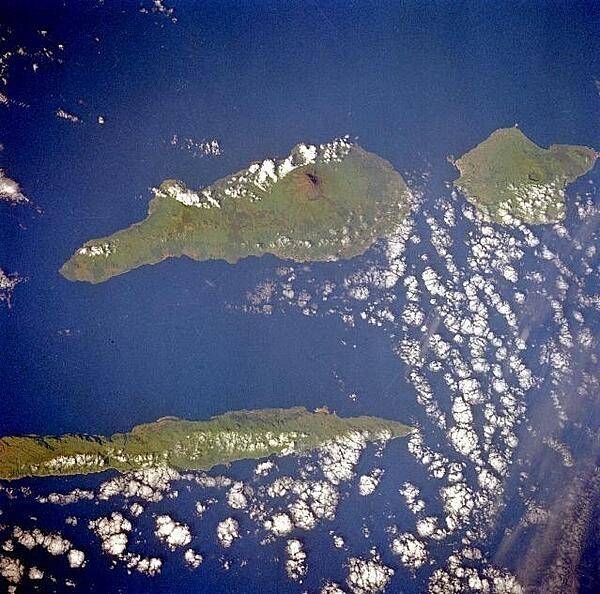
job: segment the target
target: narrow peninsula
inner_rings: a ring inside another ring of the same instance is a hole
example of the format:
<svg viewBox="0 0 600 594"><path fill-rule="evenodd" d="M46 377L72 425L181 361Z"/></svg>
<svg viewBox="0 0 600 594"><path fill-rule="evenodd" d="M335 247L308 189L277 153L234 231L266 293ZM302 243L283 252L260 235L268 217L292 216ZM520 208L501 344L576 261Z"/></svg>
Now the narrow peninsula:
<svg viewBox="0 0 600 594"><path fill-rule="evenodd" d="M259 256L269 253L281 258L299 261L327 261L354 257L364 252L376 239L393 231L404 219L410 208L411 194L403 178L387 161L351 142L346 137L320 145L298 144L284 160L265 159L200 190L191 190L178 180L165 180L154 192L146 219L112 235L88 241L62 266L60 272L66 279L99 283L144 265L155 264L168 258L186 256L195 260L222 259L232 264L248 256Z"/></svg>
<svg viewBox="0 0 600 594"><path fill-rule="evenodd" d="M387 440L408 435L412 429L400 422L367 416L342 418L325 410L311 412L301 406L288 409L271 409L229 412L204 421L192 421L169 417L151 423L135 426L129 433L118 433L108 437L83 434L69 434L55 437L27 436L0 438L0 479L8 480L34 476L57 476L96 473L111 469L124 472L160 466L165 466L179 470L207 470L217 465L245 459L257 459L273 455L287 455L307 452L325 445L335 439L358 431L368 441Z"/></svg>
<svg viewBox="0 0 600 594"><path fill-rule="evenodd" d="M481 143L454 162L461 175L453 183L486 217L495 222L509 224L518 220L530 224L544 224L562 221L565 216L565 187L592 169L600 153L590 147L571 145L551 145L547 150L535 144L517 127L496 130Z"/></svg>

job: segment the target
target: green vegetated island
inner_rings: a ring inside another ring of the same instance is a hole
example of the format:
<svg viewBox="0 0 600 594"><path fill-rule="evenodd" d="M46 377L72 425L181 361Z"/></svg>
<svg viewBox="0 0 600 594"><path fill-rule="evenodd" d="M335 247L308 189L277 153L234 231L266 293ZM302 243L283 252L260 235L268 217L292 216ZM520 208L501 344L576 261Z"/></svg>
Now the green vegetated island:
<svg viewBox="0 0 600 594"><path fill-rule="evenodd" d="M284 160L264 159L201 190L190 190L180 181L166 180L155 191L144 220L114 234L86 242L59 270L67 279L98 283L141 266L156 263L171 257L187 256L196 260L221 259L234 263L248 256L259 256L269 253L284 259L299 261L326 261L353 257L362 253L378 238L392 232L404 219L410 209L411 194L403 178L387 161L342 138L323 145L298 144Z"/></svg>
<svg viewBox="0 0 600 594"><path fill-rule="evenodd" d="M600 154L594 149L583 146L555 144L546 149L537 145L524 135L518 127L495 130L487 139L454 162L461 175L453 182L482 213L493 221L500 223L510 223L516 220L531 224L540 224L557 222L565 218L565 189L567 185L591 170Z"/></svg>
<svg viewBox="0 0 600 594"><path fill-rule="evenodd" d="M217 465L244 459L257 459L273 455L289 455L311 451L338 437L359 431L370 442L406 436L411 431L410 427L399 422L368 416L342 418L326 410L311 412L301 406L287 409L271 409L229 412L204 421L192 421L169 417L151 423L135 426L129 433L118 433L108 437L83 434L69 434L61 436L20 436L0 438L0 479L13 479L34 476L56 476L94 473L112 469L119 471L130 471L160 466L166 466L179 470L207 470Z"/></svg>

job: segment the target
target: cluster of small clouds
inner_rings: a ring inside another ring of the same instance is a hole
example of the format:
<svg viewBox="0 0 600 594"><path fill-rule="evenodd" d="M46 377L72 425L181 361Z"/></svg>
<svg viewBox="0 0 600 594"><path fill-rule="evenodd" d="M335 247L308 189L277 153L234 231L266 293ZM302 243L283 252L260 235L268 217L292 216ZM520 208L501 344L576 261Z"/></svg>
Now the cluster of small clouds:
<svg viewBox="0 0 600 594"><path fill-rule="evenodd" d="M174 9L167 4L164 0L151 0L151 2L145 2L143 6L139 9L141 14L155 14L163 16L168 18L173 24L177 23L177 18L174 14Z"/></svg>
<svg viewBox="0 0 600 594"><path fill-rule="evenodd" d="M417 538L411 533L403 533L397 537L392 541L391 548L392 552L399 557L402 564L413 569L418 569L427 562L428 555L425 543Z"/></svg>
<svg viewBox="0 0 600 594"><path fill-rule="evenodd" d="M68 493L59 493L53 492L45 496L39 496L35 499L40 503L49 503L57 505L69 505L77 502L81 500L92 500L96 497L93 490L76 488Z"/></svg>
<svg viewBox="0 0 600 594"><path fill-rule="evenodd" d="M193 549L190 548L185 551L184 558L185 561L188 566L193 569L197 569L202 563L203 559L202 555L198 553Z"/></svg>
<svg viewBox="0 0 600 594"><path fill-rule="evenodd" d="M206 156L217 157L222 155L222 149L220 143L216 138L208 139L196 140L190 137L181 138L176 134L171 137L170 145L185 151L193 157L201 157Z"/></svg>
<svg viewBox="0 0 600 594"><path fill-rule="evenodd" d="M483 561L481 551L473 548L466 548L459 553L453 553L449 557L445 568L436 569L430 578L428 592L430 594L461 594L465 592L488 592L494 594L523 594L523 589L515 577L508 572L488 565ZM484 568L477 568L469 565L476 559L482 564Z"/></svg>
<svg viewBox="0 0 600 594"><path fill-rule="evenodd" d="M121 496L127 498L131 498L135 497L150 502L157 502L161 500L169 490L172 482L181 478L179 473L173 469L162 466L135 471L131 473L119 474L101 484L98 495L100 499L109 499L116 496Z"/></svg>
<svg viewBox="0 0 600 594"><path fill-rule="evenodd" d="M27 45L23 44L15 35L14 39L11 31L7 30L2 37L4 44L3 50L0 54L0 105L6 106L28 107L27 103L12 100L8 89L11 76L11 71L19 61L34 73L38 72L40 66L54 63L63 64L65 47L63 42L52 40L47 29L38 29L29 36Z"/></svg>
<svg viewBox="0 0 600 594"><path fill-rule="evenodd" d="M303 577L307 574L308 569L306 561L307 556L304 550L303 543L298 539L291 539L287 541L286 548L286 560L285 564L286 572L289 578L295 581L301 581Z"/></svg>
<svg viewBox="0 0 600 594"><path fill-rule="evenodd" d="M13 529L13 538L22 546L30 550L36 547L40 547L46 549L49 554L56 556L65 554L71 549L72 543L57 533L45 533L37 528L31 531L24 530L18 526Z"/></svg>
<svg viewBox="0 0 600 594"><path fill-rule="evenodd" d="M17 274L8 274L0 268L0 303L6 303L10 308L13 293L18 284L24 281L24 278Z"/></svg>
<svg viewBox="0 0 600 594"><path fill-rule="evenodd" d="M283 476L276 479L267 489L267 493L272 499L292 497L286 511L276 513L266 519L263 526L276 535L285 535L295 527L305 530L312 530L321 519L334 519L339 501L339 494L335 486L326 481L295 479L289 476Z"/></svg>
<svg viewBox="0 0 600 594"><path fill-rule="evenodd" d="M350 480L354 475L356 466L366 446L366 438L361 432L353 432L342 436L337 437L329 443L320 448L319 455L319 461L324 475L332 484L336 485L342 482Z"/></svg>
<svg viewBox="0 0 600 594"><path fill-rule="evenodd" d="M281 160L267 159L259 163L255 163L237 174L229 177L218 185L196 191L189 190L181 182L172 182L166 187L162 187L154 190L156 195L162 195L180 202L185 205L200 208L221 208L222 201L228 199L246 199L253 202L260 200L263 195L270 190L273 185L299 167L320 162L340 161L348 154L352 145L347 136L318 146L314 145L299 144L293 150L290 155ZM175 138L176 146L179 140Z"/></svg>
<svg viewBox="0 0 600 594"><path fill-rule="evenodd" d="M565 216L565 198L564 183L557 179L549 183L530 183L519 185L509 184L506 192L511 196L499 205L497 214L506 225L521 221L538 224L546 224L555 220L562 220Z"/></svg>
<svg viewBox="0 0 600 594"><path fill-rule="evenodd" d="M62 108L58 108L55 113L58 118L69 122L75 124L81 123L82 121L80 117L73 113L66 110Z"/></svg>
<svg viewBox="0 0 600 594"><path fill-rule="evenodd" d="M366 446L367 436L359 432L351 432L339 436L319 448L317 455L317 467L310 464L305 468L305 473L314 473L318 469L325 480L316 477L311 480L282 476L275 479L268 487L266 493L273 499L288 499L286 510L279 508L272 509L264 507L253 511L255 517L262 518L264 528L274 537L286 536L296 529L308 531L316 527L321 520L334 520L340 501L339 486L354 479L356 475L356 466ZM381 469L374 469L369 476L369 481L378 482L383 473ZM386 434L377 436L383 445L390 436ZM367 487L363 484L361 488L374 491L376 484Z"/></svg>
<svg viewBox="0 0 600 594"><path fill-rule="evenodd" d="M385 590L395 572L393 569L383 564L377 554L373 554L370 558L366 559L357 557L351 557L348 561L348 573L346 582L350 590L354 594L375 594Z"/></svg>
<svg viewBox="0 0 600 594"><path fill-rule="evenodd" d="M18 182L8 176L4 170L0 169L0 200L14 204L19 204L28 203L29 199L23 193Z"/></svg>
<svg viewBox="0 0 600 594"><path fill-rule="evenodd" d="M373 494L376 490L378 486L382 476L384 472L383 469L376 468L372 470L370 474L360 476L359 481L358 487L360 495L367 496Z"/></svg>
<svg viewBox="0 0 600 594"><path fill-rule="evenodd" d="M77 569L86 566L86 556L83 551L74 547L71 541L58 532L45 532L38 528L27 530L14 525L10 538L4 541L1 548L7 553L14 553L17 545L29 551L38 548L45 550L51 557L65 556L70 568ZM46 573L35 565L27 567L24 561L13 555L0 555L0 574L8 584L7 592L12 593L18 591L17 587L25 576L30 580L37 581L44 579ZM72 580L67 580L66 585L73 584ZM55 582L56 578L49 576Z"/></svg>
<svg viewBox="0 0 600 594"><path fill-rule="evenodd" d="M219 523L217 527L217 537L220 544L225 548L229 548L240 535L239 532L239 523L234 517L229 517Z"/></svg>
<svg viewBox="0 0 600 594"><path fill-rule="evenodd" d="M110 516L106 516L90 521L89 528L100 538L102 550L108 555L116 557L121 557L125 552L128 542L129 534L132 529L132 523L119 512L112 512Z"/></svg>
<svg viewBox="0 0 600 594"><path fill-rule="evenodd" d="M84 246L80 248L77 252L77 254L91 257L95 257L102 256L108 258L115 250L115 245L109 242L103 242L101 243L91 243Z"/></svg>
<svg viewBox="0 0 600 594"><path fill-rule="evenodd" d="M157 516L155 520L156 527L155 532L156 537L162 542L171 550L188 545L191 541L192 537L189 527L185 524L173 520L170 516L165 514Z"/></svg>
<svg viewBox="0 0 600 594"><path fill-rule="evenodd" d="M243 482L239 481L232 485L227 494L227 501L229 506L234 509L243 509L247 507L248 503L247 495L251 495L251 491L249 487L245 486Z"/></svg>
<svg viewBox="0 0 600 594"><path fill-rule="evenodd" d="M101 547L104 553L122 561L129 570L134 569L140 573L152 576L160 573L162 565L162 559L155 557L142 557L141 555L128 551L129 536L133 528L132 522L119 512L113 512L108 516L104 516L90 521L88 527L97 535L101 542Z"/></svg>
<svg viewBox="0 0 600 594"><path fill-rule="evenodd" d="M16 592L15 585L20 583L23 577L25 570L24 564L19 559L12 557L0 555L0 574L8 583L8 592Z"/></svg>

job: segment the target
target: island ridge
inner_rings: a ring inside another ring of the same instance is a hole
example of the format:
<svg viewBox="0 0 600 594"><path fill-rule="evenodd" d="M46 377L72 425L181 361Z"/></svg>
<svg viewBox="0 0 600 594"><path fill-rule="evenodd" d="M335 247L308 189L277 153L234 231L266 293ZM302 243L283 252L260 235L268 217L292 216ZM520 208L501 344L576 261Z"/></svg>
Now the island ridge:
<svg viewBox="0 0 600 594"><path fill-rule="evenodd" d="M270 409L228 412L205 421L192 421L166 417L155 422L136 426L129 433L118 433L108 437L83 434L69 434L61 436L17 436L0 438L0 479L14 479L31 476L56 476L95 473L107 470L130 471L160 466L166 466L178 470L209 469L216 465L244 459L256 459L274 455L286 455L306 452L322 446L335 439L357 432L369 441L385 440L408 435L412 429L400 422L367 416L342 418L325 410L310 412L302 406L288 409Z"/></svg>

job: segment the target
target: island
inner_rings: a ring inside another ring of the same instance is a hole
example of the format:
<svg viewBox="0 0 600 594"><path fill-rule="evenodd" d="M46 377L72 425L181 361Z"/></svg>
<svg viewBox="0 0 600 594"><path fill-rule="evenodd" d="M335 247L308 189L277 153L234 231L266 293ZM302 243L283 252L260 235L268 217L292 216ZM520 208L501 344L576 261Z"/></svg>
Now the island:
<svg viewBox="0 0 600 594"><path fill-rule="evenodd" d="M245 459L257 459L273 455L280 456L308 452L339 438L358 432L368 441L383 441L408 435L411 431L410 427L396 421L366 416L342 418L324 408L311 412L301 406L287 409L245 410L230 412L202 421L194 421L165 417L154 422L136 426L129 432L115 434L109 437L83 434L70 434L59 436L17 436L0 438L0 479L9 480L34 476L57 476L96 473L111 469L123 472L162 466L180 470L207 470L217 465Z"/></svg>
<svg viewBox="0 0 600 594"><path fill-rule="evenodd" d="M59 270L66 279L99 283L141 266L158 263L168 258L186 256L195 260L222 259L232 264L246 257L268 254L296 261L331 261L360 255L378 238L394 231L409 213L412 195L403 178L387 161L351 142L346 137L319 145L298 144L284 160L265 159L199 190L188 189L181 181L167 180L155 188L146 219L111 235L86 242Z"/></svg>
<svg viewBox="0 0 600 594"><path fill-rule="evenodd" d="M546 149L535 144L517 127L495 130L488 138L454 162L461 176L453 183L489 220L500 223L509 223L520 221L530 224L543 224L561 221L565 216L565 189L567 185L591 170L600 153L590 147L571 145L553 145Z"/></svg>

